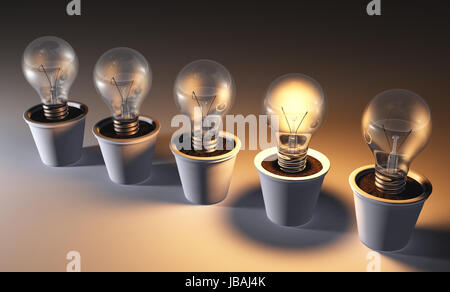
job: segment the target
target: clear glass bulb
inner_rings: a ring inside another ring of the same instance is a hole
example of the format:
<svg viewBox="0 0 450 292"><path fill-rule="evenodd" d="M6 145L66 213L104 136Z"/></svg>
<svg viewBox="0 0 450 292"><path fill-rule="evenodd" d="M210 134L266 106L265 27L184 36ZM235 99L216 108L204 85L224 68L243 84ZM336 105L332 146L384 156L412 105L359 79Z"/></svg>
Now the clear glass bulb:
<svg viewBox="0 0 450 292"><path fill-rule="evenodd" d="M419 96L411 91L403 90L389 90L375 97L370 103L364 112L362 124L362 129L365 140L369 146L376 160L376 179L375 184L378 190L387 194L399 194L404 191L410 166L413 160L425 147L428 143L431 137L432 129L432 122L430 109L426 102Z"/></svg>
<svg viewBox="0 0 450 292"><path fill-rule="evenodd" d="M326 115L327 107L326 97L322 88L318 82L307 76L300 74L289 74L279 78L272 83L267 92L264 103L265 112L270 118L269 120L273 131L276 132L278 139L278 163L282 170L289 173L297 173L302 171L306 168L308 148L312 137L323 123ZM277 121L277 126L273 122L273 118Z"/></svg>
<svg viewBox="0 0 450 292"><path fill-rule="evenodd" d="M97 90L111 110L114 120L114 127L117 134L127 136L136 134L139 129L139 122L140 108L152 85L152 73L151 68L145 57L135 50L128 48L115 48L105 53L98 61L94 70L94 82Z"/></svg>
<svg viewBox="0 0 450 292"><path fill-rule="evenodd" d="M192 122L192 137L194 149L198 151L212 152L216 150L218 141L217 142L218 131L220 123L219 118L228 113L234 103L235 91L235 87L233 79L229 71L222 65L214 61L208 60L198 60L189 64L181 70L176 80L174 88L174 95L177 106L182 113L189 116Z"/></svg>
<svg viewBox="0 0 450 292"><path fill-rule="evenodd" d="M67 104L69 91L76 78L78 71L78 59L74 50L69 43L59 38L51 36L47 36L36 39L28 45L24 53L22 66L25 77L30 84L39 94L44 107L44 112L46 117L51 120L58 120L63 119L68 115Z"/></svg>

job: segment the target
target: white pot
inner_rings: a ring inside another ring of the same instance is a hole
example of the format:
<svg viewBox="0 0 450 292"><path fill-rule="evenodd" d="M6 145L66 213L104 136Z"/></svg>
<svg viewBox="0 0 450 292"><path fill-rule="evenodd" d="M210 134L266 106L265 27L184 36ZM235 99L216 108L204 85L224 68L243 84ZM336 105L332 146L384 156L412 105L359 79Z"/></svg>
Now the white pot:
<svg viewBox="0 0 450 292"><path fill-rule="evenodd" d="M174 137L171 142L170 148L175 157L185 196L191 203L199 205L210 205L222 202L227 196L231 182L233 172L235 163L236 157L240 150L241 146L240 140L236 137L228 133L222 132L219 137L235 142L235 148L231 151L221 156L209 157L195 157L187 155L178 150L178 143L180 136Z"/></svg>
<svg viewBox="0 0 450 292"><path fill-rule="evenodd" d="M80 160L82 156L82 151L83 145L86 116L89 110L87 106L83 104L75 102L68 102L68 106L82 110L83 114L74 119L66 121L51 123L44 123L35 121L31 119L32 115L39 111L43 111L42 105L38 105L33 107L24 113L24 119L28 125L32 133L36 145L42 161L46 165L52 167L59 167L68 166L74 164Z"/></svg>
<svg viewBox="0 0 450 292"><path fill-rule="evenodd" d="M360 178L368 173L375 171L373 166L368 166L355 170L350 176L350 184L354 194L355 204L359 235L362 242L368 247L376 251L383 251L390 252L400 250L407 246L414 230L422 209L426 201L432 192L432 185L426 178L411 171L407 175L421 184L424 191L422 195L416 198L409 200L389 200L376 197L364 192L357 184Z"/></svg>
<svg viewBox="0 0 450 292"><path fill-rule="evenodd" d="M324 179L330 168L330 161L326 156L319 152L309 148L308 155L320 161L323 167L321 171L314 175L303 177L286 177L272 173L262 167L263 161L273 161L277 160L278 147L274 147L260 152L255 158L254 162L260 176L261 186L268 218L274 223L281 226L295 227L305 225L312 219L321 190Z"/></svg>
<svg viewBox="0 0 450 292"><path fill-rule="evenodd" d="M101 150L110 179L117 184L131 185L141 183L150 178L155 146L161 127L159 122L149 117L141 116L139 120L153 125L155 129L150 133L141 137L125 139L115 139L107 137L101 134L100 130L107 125L113 123L113 119L109 118L102 120L93 127L93 132L99 143Z"/></svg>

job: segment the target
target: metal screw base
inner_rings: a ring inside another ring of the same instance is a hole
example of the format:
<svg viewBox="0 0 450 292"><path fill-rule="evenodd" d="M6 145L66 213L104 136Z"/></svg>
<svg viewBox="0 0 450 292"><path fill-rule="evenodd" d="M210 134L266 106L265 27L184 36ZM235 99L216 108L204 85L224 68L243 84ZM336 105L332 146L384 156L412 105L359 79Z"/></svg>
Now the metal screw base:
<svg viewBox="0 0 450 292"><path fill-rule="evenodd" d="M63 103L65 104L49 105L43 105L44 114L47 119L51 121L57 121L65 119L68 115L69 113L69 109L67 103Z"/></svg>
<svg viewBox="0 0 450 292"><path fill-rule="evenodd" d="M278 154L278 163L280 167L284 172L289 173L297 173L301 172L306 169L307 161L307 152L306 152L302 154L285 154L279 151Z"/></svg>
<svg viewBox="0 0 450 292"><path fill-rule="evenodd" d="M120 120L114 119L114 129L117 135L125 137L129 136L133 136L139 132L139 120L137 117L136 119L126 120Z"/></svg>
<svg viewBox="0 0 450 292"><path fill-rule="evenodd" d="M208 153L212 153L212 152L216 151L218 143L217 136L218 135L216 135L208 141L204 141L204 135L201 133L192 133L192 141L193 147L195 151L200 151Z"/></svg>
<svg viewBox="0 0 450 292"><path fill-rule="evenodd" d="M405 191L407 178L406 177L393 176L389 176L376 169L375 174L375 185L378 190L383 193L391 195L398 195Z"/></svg>

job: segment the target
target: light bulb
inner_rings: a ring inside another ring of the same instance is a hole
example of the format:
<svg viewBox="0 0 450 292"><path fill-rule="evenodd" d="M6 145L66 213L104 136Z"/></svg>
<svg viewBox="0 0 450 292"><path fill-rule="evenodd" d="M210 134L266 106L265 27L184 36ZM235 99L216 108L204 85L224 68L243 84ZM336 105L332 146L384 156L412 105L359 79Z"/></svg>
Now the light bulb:
<svg viewBox="0 0 450 292"><path fill-rule="evenodd" d="M28 45L24 53L22 66L25 77L30 84L39 94L43 105L45 117L50 121L61 120L67 117L68 113L67 101L70 88L75 80L78 72L78 59L73 48L65 41L60 38L49 36L36 39Z"/></svg>
<svg viewBox="0 0 450 292"><path fill-rule="evenodd" d="M181 112L191 118L192 125L192 142L195 150L199 151L212 152L216 150L218 142L218 134L220 122L219 118L227 113L231 108L233 104L235 95L235 87L233 79L228 70L222 65L214 61L208 60L198 60L189 64L181 70L176 80L174 88L174 95L176 103Z"/></svg>
<svg viewBox="0 0 450 292"><path fill-rule="evenodd" d="M432 131L432 122L430 109L426 102L419 96L411 91L403 90L390 90L380 94L372 100L364 112L362 124L362 129L365 140L369 146L376 160L376 173L375 186L381 193L397 195L404 191L410 166L414 158L423 150L430 140Z"/></svg>
<svg viewBox="0 0 450 292"><path fill-rule="evenodd" d="M264 103L265 113L270 117L269 120L272 130L276 132L278 139L278 163L281 169L288 173L298 173L304 170L307 164L307 156L309 145L313 136L323 123L326 115L327 107L326 97L322 88L318 82L307 76L300 74L289 74L279 78L272 83L267 92ZM274 124L273 117L277 121L277 125Z"/></svg>
<svg viewBox="0 0 450 292"><path fill-rule="evenodd" d="M149 64L143 55L135 50L128 48L115 48L105 53L98 61L94 70L94 82L98 92L102 97L112 112L114 123L114 131L120 136L131 136L139 133L139 122L140 108L151 87L152 81L152 72Z"/></svg>

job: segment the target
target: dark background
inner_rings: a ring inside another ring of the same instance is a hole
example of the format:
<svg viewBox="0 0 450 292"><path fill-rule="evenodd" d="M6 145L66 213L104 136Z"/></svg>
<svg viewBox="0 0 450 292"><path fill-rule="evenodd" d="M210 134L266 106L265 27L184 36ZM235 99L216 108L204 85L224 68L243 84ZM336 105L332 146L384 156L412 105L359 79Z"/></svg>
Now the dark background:
<svg viewBox="0 0 450 292"><path fill-rule="evenodd" d="M429 103L433 113L434 131L431 143L413 164L413 169L428 177L434 185L434 193L423 212L408 253L383 259L384 270L450 270L450 225L448 181L450 170L449 102L450 81L450 0L382 0L382 16L368 17L365 9L370 0L222 1L204 1L82 0L82 16L66 16L66 5L71 1L19 0L0 3L0 184L2 188L0 199L0 231L3 247L0 251L0 270L54 270L61 267L66 252L73 248L83 252L88 270L365 270L367 251L357 239L352 194L348 185L348 175L357 168L374 162L361 136L360 128L362 111L373 97L386 89L403 88L417 92ZM242 151L239 155L228 200L215 209L201 209L182 205L184 200L168 145L171 132L170 121L177 112L172 94L173 84L178 71L190 61L208 57L225 65L236 79L237 93L233 114L260 114L265 90L274 79L284 74L297 72L309 75L321 83L328 97L329 109L326 123L313 139L311 146L327 155L333 165L324 185L325 203L320 209L329 210L344 227L333 233L333 246L305 248L307 239L316 240L317 230L292 234L265 222L264 210L239 208L240 202L260 195L258 176L252 164L256 151ZM22 119L23 111L40 102L38 96L25 80L21 68L22 54L28 43L43 35L55 35L67 40L74 48L80 59L80 72L71 92L72 98L89 106L85 145L97 145L90 130L95 123L111 113L96 92L92 80L92 72L98 58L109 49L120 46L132 47L145 55L151 64L154 74L152 90L142 109L142 113L157 118L163 124L156 155L158 160L168 160L172 163L159 172L159 185L124 188L110 183L98 152L93 153L100 164L70 169L48 169L41 165L29 131ZM177 236L187 230L189 234L179 246ZM141 212L143 208L154 208L155 212ZM196 238L206 241L208 245L195 242ZM110 222L116 222L121 228L113 227Z"/></svg>
<svg viewBox="0 0 450 292"><path fill-rule="evenodd" d="M24 92L22 97L3 97L7 102L16 99L31 106L39 101L35 93L26 83L21 72L21 61L23 50L33 39L45 35L59 36L71 43L80 58L80 72L71 92L73 98L89 105L93 115L105 116L110 114L95 91L92 80L92 72L98 57L111 48L121 46L133 47L143 53L151 64L154 74L152 90L142 109L142 113L152 115L161 121L164 131L171 132L169 125L173 115L177 114L172 95L173 82L180 69L193 60L207 58L220 62L230 70L237 83L237 97L233 112L243 114L260 114L263 96L269 84L276 78L284 74L296 72L308 75L319 81L327 93L329 105L328 121L317 137L331 138L331 132L346 135L353 131L355 142L361 142L359 130L361 114L366 104L377 94L387 89L402 88L418 92L430 105L433 112L435 136L443 141L434 145L441 145L450 141L446 125L450 124L449 106L450 78L450 2L445 0L382 0L382 16L368 16L365 9L370 0L362 0L232 1L200 1L82 0L82 16L66 16L66 7L70 0L13 1L2 5L0 21L1 58L0 83L4 88L13 90L20 87Z"/></svg>
<svg viewBox="0 0 450 292"><path fill-rule="evenodd" d="M64 38L76 49L81 61L79 82L87 86L91 79L91 73L96 61L101 54L112 47L127 46L139 50L149 59L154 71L154 92L162 93L157 97L152 93L153 101L164 99L162 92L168 92L171 100L171 86L178 71L187 63L198 58L211 58L224 64L233 74L237 82L239 92L236 109L242 104L247 105L263 95L269 83L277 77L288 72L299 72L310 75L322 83L332 100L338 92L337 88L343 91L338 98L341 105L354 99L362 100L353 93L363 87L367 92L363 104L380 91L394 87L402 87L417 91L426 99L430 99L430 92L422 87L426 84L432 85L433 92L442 91L449 78L450 14L450 2L443 0L382 0L383 17L369 17L366 13L366 6L370 0L308 0L286 1L219 0L202 1L82 0L82 17L70 17L66 15L66 6L69 0L46 0L26 1L20 0L2 4L0 22L2 56L3 70L19 69L22 51L31 40L44 35L55 35ZM448 107L448 98L441 98L442 102ZM10 78L18 79L23 78L14 74Z"/></svg>

